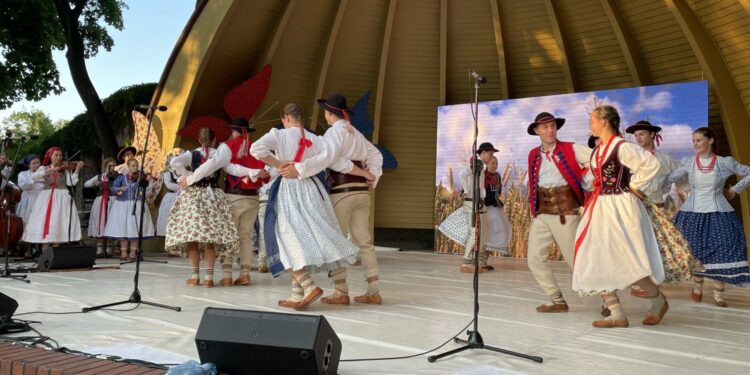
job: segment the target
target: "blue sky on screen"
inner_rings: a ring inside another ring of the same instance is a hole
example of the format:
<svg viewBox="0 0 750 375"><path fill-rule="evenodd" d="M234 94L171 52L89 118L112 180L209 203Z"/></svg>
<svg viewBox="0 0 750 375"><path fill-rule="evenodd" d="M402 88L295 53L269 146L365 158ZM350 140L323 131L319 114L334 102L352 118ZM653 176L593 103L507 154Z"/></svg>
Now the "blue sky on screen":
<svg viewBox="0 0 750 375"><path fill-rule="evenodd" d="M115 44L110 53L102 49L94 58L87 60L89 74L100 97L105 98L115 91L125 86L142 83L157 82L180 34L195 7L195 0L127 0L128 9L123 10L124 28L121 32L110 28L110 34ZM0 110L0 120L17 110L39 109L48 114L53 121L62 119L70 120L75 116L84 112L85 108L73 84L65 57L65 51L54 51L53 56L60 73L60 82L66 90L60 95L48 97L38 102L23 101L16 103L8 109Z"/></svg>
<svg viewBox="0 0 750 375"><path fill-rule="evenodd" d="M590 133L588 122L590 111L598 104L614 105L620 113L623 134L626 127L640 120L647 119L655 125L661 126L663 139L659 150L669 153L676 159L693 154L690 135L694 129L706 125L708 117L708 88L707 81L694 82L548 96L479 103L479 142L491 142L499 151L497 155L501 168L508 163L523 174L526 170L528 153L533 148L539 146L539 137L526 134L527 127L538 113L545 111L567 120L557 135L560 140L586 144ZM438 107L436 182L448 183L448 168L453 168L455 177L471 155L473 121L469 104ZM627 140L632 140L631 135L625 134Z"/></svg>

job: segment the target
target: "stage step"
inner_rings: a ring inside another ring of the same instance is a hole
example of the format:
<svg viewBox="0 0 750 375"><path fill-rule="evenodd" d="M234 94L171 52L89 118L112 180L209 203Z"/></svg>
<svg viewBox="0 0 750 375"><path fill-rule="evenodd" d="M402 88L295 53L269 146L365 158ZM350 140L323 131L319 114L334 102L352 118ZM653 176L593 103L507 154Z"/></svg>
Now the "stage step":
<svg viewBox="0 0 750 375"><path fill-rule="evenodd" d="M38 375L107 374L137 375L156 374L164 374L165 370L152 368L144 366L87 357L73 354L51 351L19 344L0 342L0 375L15 375L34 374Z"/></svg>

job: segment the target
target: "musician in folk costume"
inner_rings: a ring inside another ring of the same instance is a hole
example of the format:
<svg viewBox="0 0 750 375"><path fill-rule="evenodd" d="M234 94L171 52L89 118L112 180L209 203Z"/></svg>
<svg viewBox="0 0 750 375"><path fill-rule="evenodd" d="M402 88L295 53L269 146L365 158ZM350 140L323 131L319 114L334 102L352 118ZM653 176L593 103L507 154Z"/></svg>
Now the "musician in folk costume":
<svg viewBox="0 0 750 375"><path fill-rule="evenodd" d="M115 170L115 160L111 158L107 158L103 161L101 174L95 176L85 182L83 187L90 188L95 188L97 191L97 196L93 202L89 213L88 230L88 237L96 239L97 249L97 256L107 256L106 243L110 241L105 238L104 233L112 205L115 200L115 195L110 193L111 184L120 176Z"/></svg>

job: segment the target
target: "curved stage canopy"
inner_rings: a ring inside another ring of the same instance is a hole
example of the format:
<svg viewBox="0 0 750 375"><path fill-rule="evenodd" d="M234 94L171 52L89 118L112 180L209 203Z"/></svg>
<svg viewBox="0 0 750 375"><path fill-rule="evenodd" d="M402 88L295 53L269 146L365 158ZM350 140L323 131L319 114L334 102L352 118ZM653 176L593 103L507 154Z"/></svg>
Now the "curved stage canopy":
<svg viewBox="0 0 750 375"><path fill-rule="evenodd" d="M709 80L709 125L720 134L720 152L732 155L747 165L750 161L750 115L750 0L523 0L315 0L203 0L197 6L166 67L153 101L170 107L170 111L157 114L163 146L193 146L192 140L182 140L175 132L196 117L206 115L223 116L222 99L227 92L271 63L273 70L272 84L258 112L277 102L298 102L311 117L310 126L321 130L323 119L313 99L339 91L353 102L366 91L373 90L369 110L375 121L374 142L385 146L399 158L399 168L386 174L376 192L375 227L433 228L435 154L437 105L469 102L472 89L467 82L467 70L475 68L490 79L482 92L482 101L700 80ZM260 133L272 127L278 112L278 106L260 119ZM743 222L750 223L750 195L742 194Z"/></svg>

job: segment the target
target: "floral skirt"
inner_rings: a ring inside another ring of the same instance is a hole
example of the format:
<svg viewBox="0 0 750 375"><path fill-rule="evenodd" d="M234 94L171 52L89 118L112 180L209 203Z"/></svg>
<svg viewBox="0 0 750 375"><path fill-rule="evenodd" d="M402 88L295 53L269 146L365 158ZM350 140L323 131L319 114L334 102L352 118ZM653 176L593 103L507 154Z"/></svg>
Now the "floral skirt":
<svg viewBox="0 0 750 375"><path fill-rule="evenodd" d="M197 242L201 252L205 244L213 244L218 257L233 257L239 255L239 240L231 212L231 206L223 191L216 189L193 186L181 192L170 210L166 230L165 247L168 253L187 257L187 244Z"/></svg>
<svg viewBox="0 0 750 375"><path fill-rule="evenodd" d="M672 284L681 284L690 281L694 272L699 272L703 270L703 267L699 260L694 257L691 251L689 243L682 234L669 219L664 211L653 203L647 196L643 201L649 215L650 221L658 242L664 268L665 276L664 282Z"/></svg>

